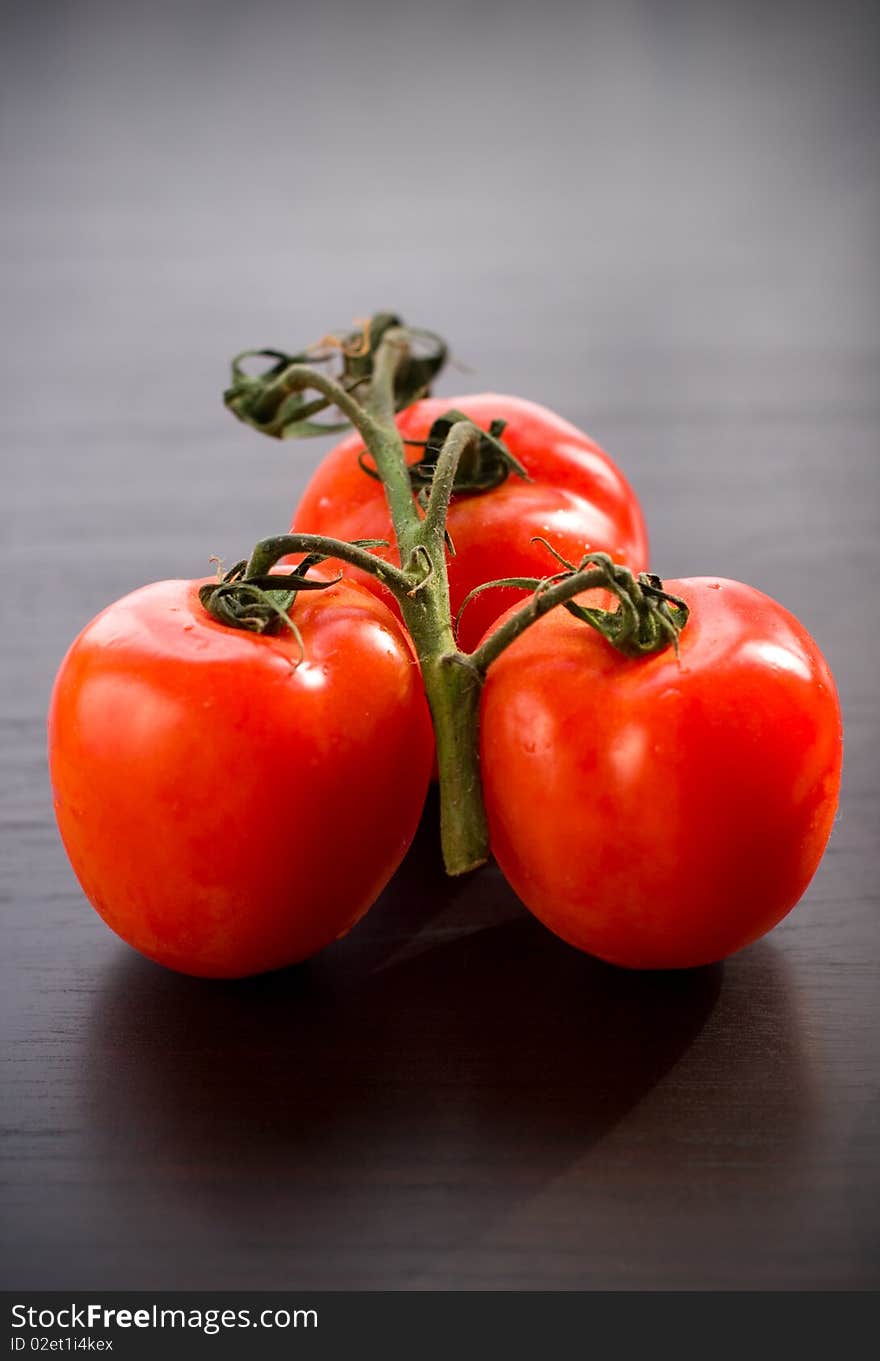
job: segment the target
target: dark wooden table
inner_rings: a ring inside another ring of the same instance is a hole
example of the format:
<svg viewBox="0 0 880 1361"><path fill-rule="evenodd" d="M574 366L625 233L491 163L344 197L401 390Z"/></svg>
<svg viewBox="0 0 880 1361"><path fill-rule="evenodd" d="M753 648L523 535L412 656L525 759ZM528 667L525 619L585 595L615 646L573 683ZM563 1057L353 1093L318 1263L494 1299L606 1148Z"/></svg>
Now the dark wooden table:
<svg viewBox="0 0 880 1361"><path fill-rule="evenodd" d="M3 1278L15 1288L860 1288L877 1286L880 1239L878 989L878 373L876 94L869 7L711 5L438 7L430 15L389 0L382 6L181 5L16 7L3 82L6 201L0 274L11 347L3 369L2 709L2 1000L5 1032ZM239 984L206 984L163 972L117 942L82 898L56 836L45 769L44 716L53 673L74 634L102 605L148 579L202 574L210 553L236 558L264 533L281 531L321 447L272 445L233 423L219 406L228 355L250 344L294 345L386 304L446 333L471 372L445 377L441 389L511 389L553 406L600 438L632 478L649 517L658 572L740 576L782 600L817 637L839 680L848 739L842 806L827 855L801 906L770 938L720 966L679 976L630 976L576 954L536 925L491 868L455 885L441 880L431 809L399 877L352 935L306 966Z"/></svg>

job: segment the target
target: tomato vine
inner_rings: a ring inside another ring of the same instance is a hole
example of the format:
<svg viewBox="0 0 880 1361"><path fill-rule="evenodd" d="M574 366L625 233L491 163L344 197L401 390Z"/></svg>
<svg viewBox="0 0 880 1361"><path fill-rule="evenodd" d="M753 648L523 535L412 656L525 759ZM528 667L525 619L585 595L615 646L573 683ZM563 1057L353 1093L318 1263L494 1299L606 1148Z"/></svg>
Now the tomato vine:
<svg viewBox="0 0 880 1361"><path fill-rule="evenodd" d="M476 588L512 586L531 591L531 597L472 653L459 649L451 610L448 575L449 538L447 520L452 494L489 492L511 474L528 475L503 443L504 421L493 422L487 433L454 408L433 424L421 461L410 466L395 416L404 407L425 394L446 357L446 345L432 333L405 327L397 316L385 312L349 336L335 336L294 356L277 351L249 351L233 360L233 383L224 397L228 408L240 419L275 438L294 437L354 426L372 463L360 465L383 484L400 558L399 568L370 552L368 544L296 532L260 541L246 565L201 594L205 609L234 627L284 628L297 590L305 589L308 567L333 558L375 576L393 595L415 646L434 726L440 789L441 840L448 873L464 874L489 859L489 836L481 782L478 733L481 690L488 668L524 631L550 610L563 605L622 652L641 655L675 645L689 614L685 602L665 592L657 576L634 573L604 553L587 553L578 564L556 557L559 570L543 578L502 578ZM583 606L575 598L597 588L617 597L617 609L609 611ZM305 554L303 561L288 577L270 578L271 568L290 554ZM246 374L241 360L251 356L271 357L273 364L260 375ZM320 424L313 418L336 409L345 423ZM324 366L334 357L341 358L341 374L335 378Z"/></svg>

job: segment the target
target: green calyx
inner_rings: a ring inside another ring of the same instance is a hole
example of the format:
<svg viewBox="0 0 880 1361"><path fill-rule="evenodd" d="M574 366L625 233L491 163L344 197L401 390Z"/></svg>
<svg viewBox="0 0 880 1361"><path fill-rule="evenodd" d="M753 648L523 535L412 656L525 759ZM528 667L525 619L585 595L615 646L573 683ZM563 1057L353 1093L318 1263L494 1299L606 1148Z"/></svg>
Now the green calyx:
<svg viewBox="0 0 880 1361"><path fill-rule="evenodd" d="M455 495L484 493L497 487L513 474L525 481L531 480L525 469L513 455L501 438L506 427L506 420L492 420L488 431L478 430L478 438L471 443L458 461L452 490ZM433 422L426 441L403 441L408 444L417 443L424 451L421 459L408 465L410 482L422 508L426 508L440 455L453 425L464 423L472 425L471 418L457 410L451 409ZM360 467L370 477L381 481L378 471L370 463L365 449L359 456Z"/></svg>
<svg viewBox="0 0 880 1361"><path fill-rule="evenodd" d="M288 535L260 541L249 560L241 560L215 581L205 583L199 590L199 600L209 616L225 626L259 634L279 633L285 628L289 629L303 648L299 631L289 614L298 593L325 590L342 580L342 573L330 578L310 578L307 574L314 567L332 558L340 558L372 570L394 574L396 570L374 558L367 550L388 544L383 540L361 540L346 544L322 540L317 536ZM306 550L306 556L288 573L274 573L269 571L282 556ZM311 546L319 551L307 551Z"/></svg>
<svg viewBox="0 0 880 1361"><path fill-rule="evenodd" d="M689 617L689 608L682 599L666 591L660 578L654 574L642 573L636 577L626 568L612 563L609 557L608 562L614 570L607 588L617 595L619 604L616 611L604 611L582 606L574 601L565 601L565 607L571 614L589 624L620 652L627 656L636 657L662 651L671 645L677 655L679 636Z"/></svg>
<svg viewBox="0 0 880 1361"><path fill-rule="evenodd" d="M336 406L330 394L319 390L317 396L303 371L305 366L319 366L347 395L357 395L358 403L367 404L374 373L375 357L387 332L404 332L408 341L406 355L396 368L393 387L394 410L400 410L429 394L432 382L445 363L449 352L443 339L431 331L407 327L393 313L377 313L358 330L329 334L299 353L291 354L273 349L247 350L232 360L232 383L224 394L224 403L239 419L266 434L279 438L298 438L344 431L351 425L350 418L331 420L316 419ZM249 374L243 366L247 359L266 359L272 361L261 373Z"/></svg>
<svg viewBox="0 0 880 1361"><path fill-rule="evenodd" d="M226 626L259 634L278 633L285 627L293 634L304 657L304 649L300 632L289 613L299 591L323 590L334 584L340 577L328 580L310 579L306 575L309 569L325 559L319 555L310 555L288 574L270 574L247 577L247 560L241 560L215 582L204 584L199 591L200 602L212 619Z"/></svg>

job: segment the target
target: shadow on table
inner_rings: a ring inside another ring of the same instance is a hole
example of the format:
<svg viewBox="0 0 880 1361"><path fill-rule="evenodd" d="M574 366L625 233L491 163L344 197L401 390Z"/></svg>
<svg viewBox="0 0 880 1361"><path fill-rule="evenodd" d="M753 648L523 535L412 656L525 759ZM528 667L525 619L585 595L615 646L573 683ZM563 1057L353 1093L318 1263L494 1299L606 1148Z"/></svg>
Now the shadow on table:
<svg viewBox="0 0 880 1361"><path fill-rule="evenodd" d="M205 984L170 975L130 957L113 970L97 1006L91 1040L92 1090L119 1130L205 1161L229 1159L237 1175L276 1156L287 1166L296 1149L330 1157L330 1147L381 1156L383 1145L404 1154L417 1128L459 1142L498 1141L499 1149L482 1146L491 1159L515 1137L521 1158L524 1143L581 1152L626 1113L682 1055L703 1025L718 995L721 967L680 975L633 975L610 968L568 949L532 920L518 920L433 942L418 953L374 964L367 977L328 978L329 965L310 965L242 984Z"/></svg>
<svg viewBox="0 0 880 1361"><path fill-rule="evenodd" d="M354 933L308 964L257 979L224 984L173 975L131 954L121 955L98 995L88 1038L89 1141L108 1167L108 1181L142 1181L151 1195L214 1207L234 1233L290 1232L305 1215L315 1242L330 1251L342 1220L351 1241L375 1242L376 1220L388 1215L383 1231L415 1237L459 1242L578 1164L628 1117L687 1054L712 1018L691 1085L678 1104L691 1107L689 1139L753 1117L742 1107L773 1094L782 1138L795 1137L802 1079L791 1074L797 1029L776 951L762 944L728 965L670 974L636 974L606 966L564 945L525 912L493 868L451 886L436 876L435 849L423 839L392 888ZM670 1154L649 1122L636 1137L636 1159L648 1168Z"/></svg>
<svg viewBox="0 0 880 1361"><path fill-rule="evenodd" d="M680 974L632 974L603 965L563 945L518 906L495 871L487 871L463 895L475 901L478 925L466 925L468 903L452 890L443 903L401 899L400 888L378 920L305 965L256 979L226 983L187 980L127 954L114 967L96 1004L90 1046L94 1093L109 1121L127 1139L230 1169L240 1178L249 1166L265 1171L276 1157L288 1173L296 1153L330 1163L351 1147L363 1159L412 1159L425 1141L449 1151L471 1144L470 1154L492 1161L515 1141L521 1159L524 1142L538 1150L581 1152L619 1119L673 1065L701 1028L718 995L721 967ZM412 938L400 919L410 912Z"/></svg>

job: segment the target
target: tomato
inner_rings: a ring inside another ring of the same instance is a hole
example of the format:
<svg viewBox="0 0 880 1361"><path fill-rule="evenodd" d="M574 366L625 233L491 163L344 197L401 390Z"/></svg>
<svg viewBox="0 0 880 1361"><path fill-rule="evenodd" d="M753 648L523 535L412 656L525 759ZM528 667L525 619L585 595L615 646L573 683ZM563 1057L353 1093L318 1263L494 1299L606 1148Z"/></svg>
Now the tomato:
<svg viewBox="0 0 880 1361"><path fill-rule="evenodd" d="M166 581L144 587L110 606L82 631L60 666L49 713L50 767L60 834L84 892L110 927L145 956L183 972L217 978L249 975L302 960L350 929L377 897L402 859L416 830L429 779L434 742L421 680L402 628L379 600L351 582L297 598L292 614L302 636L306 660L288 629L277 636L240 631L214 622L198 602L199 582Z"/></svg>
<svg viewBox="0 0 880 1361"><path fill-rule="evenodd" d="M487 394L475 396L425 399L399 413L396 424L405 440L425 440L435 420L455 407L486 431L497 417L507 422L502 439L533 480L511 474L500 486L481 494L458 494L451 504L447 526L456 552L448 564L453 617L471 588L493 579L511 576L543 577L556 569L545 547L530 540L545 535L565 557L577 562L587 551L606 551L638 572L648 567L647 535L640 507L629 484L614 463L589 437L544 407L518 398ZM341 442L321 463L307 487L293 519L292 529L349 539L394 539L382 485L364 472L357 461L364 444L355 433ZM490 624L523 593L499 589L482 593L468 608L462 620L459 644L470 651ZM373 578L347 568L351 574L397 609L388 592ZM422 458L422 448L408 444L406 457L411 464ZM395 549L377 551L395 563L399 561Z"/></svg>
<svg viewBox="0 0 880 1361"><path fill-rule="evenodd" d="M815 642L793 616L766 595L738 582L701 578L664 584L691 607L690 619L681 635L679 659L671 649L635 660L621 655L581 621L557 608L524 633L489 669L481 707L481 760L492 849L506 878L530 910L564 940L607 961L636 968L677 968L717 961L764 935L795 906L816 870L830 833L838 798L842 753L840 709L832 675Z"/></svg>

